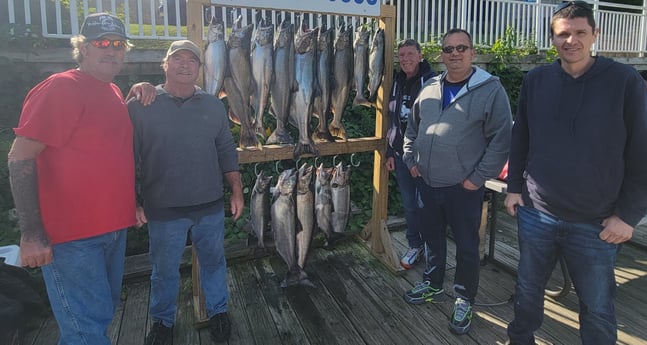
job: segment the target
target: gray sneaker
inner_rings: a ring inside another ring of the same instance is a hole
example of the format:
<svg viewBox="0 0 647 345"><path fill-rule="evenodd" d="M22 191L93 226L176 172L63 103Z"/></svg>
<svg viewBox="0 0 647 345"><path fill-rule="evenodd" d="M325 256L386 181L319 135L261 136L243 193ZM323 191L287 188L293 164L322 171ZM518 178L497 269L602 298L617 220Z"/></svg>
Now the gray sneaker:
<svg viewBox="0 0 647 345"><path fill-rule="evenodd" d="M409 248L408 250L403 256L400 261L401 266L406 269L411 269L415 263L419 261L422 256L424 252L424 246L419 247Z"/></svg>
<svg viewBox="0 0 647 345"><path fill-rule="evenodd" d="M441 287L440 289L432 287L429 281L425 281L416 284L412 289L405 292L403 297L407 303L414 304L433 303L445 301L446 297L443 289Z"/></svg>
<svg viewBox="0 0 647 345"><path fill-rule="evenodd" d="M456 299L453 313L451 318L449 322L449 329L454 333L459 335L466 334L469 330L471 326L471 322L473 314L472 307L470 302L459 297Z"/></svg>

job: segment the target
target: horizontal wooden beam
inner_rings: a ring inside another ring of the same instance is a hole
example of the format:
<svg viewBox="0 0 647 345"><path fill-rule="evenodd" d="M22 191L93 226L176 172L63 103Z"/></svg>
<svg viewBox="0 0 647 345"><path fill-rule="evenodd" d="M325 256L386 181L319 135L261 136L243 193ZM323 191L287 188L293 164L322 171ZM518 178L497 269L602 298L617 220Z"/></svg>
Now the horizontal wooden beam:
<svg viewBox="0 0 647 345"><path fill-rule="evenodd" d="M365 152L386 149L386 138L364 137L362 138L351 138L346 141L324 142L316 144L320 152L319 156L325 156L341 154L347 154L359 152ZM281 160L294 159L294 145L265 145L262 149L250 148L238 149L239 157L239 164L243 164ZM314 155L304 155L302 157L311 157Z"/></svg>

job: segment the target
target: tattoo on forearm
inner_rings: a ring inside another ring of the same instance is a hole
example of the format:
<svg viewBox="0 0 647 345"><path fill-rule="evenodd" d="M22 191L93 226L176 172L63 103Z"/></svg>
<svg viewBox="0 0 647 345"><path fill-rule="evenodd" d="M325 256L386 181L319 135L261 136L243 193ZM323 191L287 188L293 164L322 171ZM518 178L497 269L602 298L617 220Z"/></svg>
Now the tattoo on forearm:
<svg viewBox="0 0 647 345"><path fill-rule="evenodd" d="M45 231L41 216L38 192L38 185L36 159L28 159L30 160L10 161L8 165L10 178L10 184L15 206L18 216L18 220L22 238L23 240L31 242L39 242L44 245L49 245L49 239Z"/></svg>

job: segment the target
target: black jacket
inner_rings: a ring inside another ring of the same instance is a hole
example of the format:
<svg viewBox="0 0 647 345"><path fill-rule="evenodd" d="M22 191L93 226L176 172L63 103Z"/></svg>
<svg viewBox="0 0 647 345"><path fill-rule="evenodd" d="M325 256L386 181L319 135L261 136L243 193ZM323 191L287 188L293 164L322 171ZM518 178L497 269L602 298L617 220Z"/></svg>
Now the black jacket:
<svg viewBox="0 0 647 345"><path fill-rule="evenodd" d="M427 62L424 60L419 63L420 67L417 75L413 78L407 79L405 73L401 71L395 74L390 96L389 101L389 109L388 113L389 119L389 127L387 131L387 157L393 157L395 152L402 153L403 138L406 130L406 119L415 100L423 84L429 79L436 75ZM390 105L395 102L393 107Z"/></svg>
<svg viewBox="0 0 647 345"><path fill-rule="evenodd" d="M574 79L564 71L559 60L550 65L535 68L527 74L521 88L518 111L513 129L509 165L508 192L522 194L526 206L532 207L550 214L564 221L583 223L598 223L606 217L616 215L629 225L635 226L647 211L647 93L643 79L635 69L603 57L596 57L593 66L582 76Z"/></svg>

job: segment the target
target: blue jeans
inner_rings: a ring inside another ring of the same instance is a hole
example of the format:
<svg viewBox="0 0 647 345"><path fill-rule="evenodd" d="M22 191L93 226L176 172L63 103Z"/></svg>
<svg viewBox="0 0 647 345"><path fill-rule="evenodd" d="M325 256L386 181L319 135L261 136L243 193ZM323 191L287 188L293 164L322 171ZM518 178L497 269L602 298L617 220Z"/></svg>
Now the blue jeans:
<svg viewBox="0 0 647 345"><path fill-rule="evenodd" d="M426 268L423 274L423 280L430 281L432 287L442 288L446 269L447 243L446 233L447 226L451 227L456 245L456 270L453 288L455 293L473 303L478 290L480 265L479 248L479 235L478 231L480 226L482 206L484 195L484 187L472 191L465 189L461 184L437 188L428 186L421 178L418 185L423 204L423 213L426 218L425 223L429 225L422 228L422 234L428 249Z"/></svg>
<svg viewBox="0 0 647 345"><path fill-rule="evenodd" d="M416 248L420 247L425 243L422 239L420 230L421 222L420 196L416 184L416 178L412 177L408 168L402 159L402 155L396 152L394 156L395 166L395 175L403 206L405 213L405 218L407 223L406 236L410 248Z"/></svg>
<svg viewBox="0 0 647 345"><path fill-rule="evenodd" d="M512 342L522 344L534 344L534 333L542 324L544 312L544 289L550 277L559 254L563 256L579 299L579 309L580 335L583 344L615 344L617 337L617 326L614 308L614 301L616 290L614 267L619 246L605 242L598 237L603 227L599 224L572 223L563 221L530 207L518 207L518 226L520 257L514 300L515 319L508 325L508 336Z"/></svg>
<svg viewBox="0 0 647 345"><path fill-rule="evenodd" d="M205 297L207 314L209 318L218 313L227 311L228 292L226 282L226 264L224 248L224 209L221 203L206 212L178 212L176 218L148 219L149 243L149 256L152 264L150 306L150 313L153 321L161 321L165 326L170 327L174 324L176 316L180 277L179 268L189 229L193 246L196 251L200 267L200 281L202 290ZM150 210L146 210L147 216Z"/></svg>
<svg viewBox="0 0 647 345"><path fill-rule="evenodd" d="M53 262L41 268L51 306L60 331L59 345L111 345L110 340L107 335L108 328L113 318L116 307L120 302L120 298L126 243L126 229L89 238L53 245Z"/></svg>

